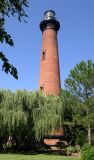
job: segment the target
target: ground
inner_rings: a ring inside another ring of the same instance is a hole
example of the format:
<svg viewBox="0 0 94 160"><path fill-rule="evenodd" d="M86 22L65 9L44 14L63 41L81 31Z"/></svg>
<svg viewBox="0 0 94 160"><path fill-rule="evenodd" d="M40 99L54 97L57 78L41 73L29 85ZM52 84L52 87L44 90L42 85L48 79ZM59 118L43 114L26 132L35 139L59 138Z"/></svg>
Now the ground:
<svg viewBox="0 0 94 160"><path fill-rule="evenodd" d="M0 160L81 160L79 158L65 157L61 155L52 155L42 154L30 155L16 154L0 154Z"/></svg>

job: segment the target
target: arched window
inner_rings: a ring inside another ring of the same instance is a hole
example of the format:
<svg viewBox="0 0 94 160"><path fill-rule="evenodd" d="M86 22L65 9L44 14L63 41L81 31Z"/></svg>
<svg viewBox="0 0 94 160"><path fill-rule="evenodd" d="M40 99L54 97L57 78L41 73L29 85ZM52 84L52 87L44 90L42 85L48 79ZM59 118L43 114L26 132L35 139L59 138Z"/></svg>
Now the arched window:
<svg viewBox="0 0 94 160"><path fill-rule="evenodd" d="M46 59L46 50L43 50L42 53L42 61Z"/></svg>

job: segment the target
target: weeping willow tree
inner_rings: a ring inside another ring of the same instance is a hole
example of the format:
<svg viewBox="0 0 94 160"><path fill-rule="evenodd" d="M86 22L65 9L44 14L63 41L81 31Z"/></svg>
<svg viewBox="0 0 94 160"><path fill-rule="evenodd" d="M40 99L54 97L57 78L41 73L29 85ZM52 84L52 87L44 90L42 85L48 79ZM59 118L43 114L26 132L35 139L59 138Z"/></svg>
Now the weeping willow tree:
<svg viewBox="0 0 94 160"><path fill-rule="evenodd" d="M32 147L32 143L35 143L35 141L40 141L43 136L48 134L48 133L53 131L55 129L61 128L62 126L63 117L61 113L63 113L62 106L62 102L60 98L61 97L51 96L46 96L39 92L28 92L25 90L19 90L14 93L8 90L6 92L5 90L1 90L0 93L0 127L1 129L0 136L3 141L2 143L6 142L9 136L11 136L15 139L16 143L16 148L20 149L19 150L24 146L26 147L28 143L30 147Z"/></svg>
<svg viewBox="0 0 94 160"><path fill-rule="evenodd" d="M14 100L15 107L14 107L16 111L17 113L17 111L21 113L21 115L19 114L18 116L20 117L16 118L16 121L18 121L18 127L16 123L14 135L14 136L16 140L17 144L17 146L19 149L23 149L23 147L26 148L25 146L27 145L29 149L30 143L32 144L33 130L33 125L32 112L33 95L32 97L33 93L29 92L25 91L27 90L21 91L19 90L15 93ZM32 99L32 104L30 100ZM32 98L30 98L31 96Z"/></svg>
<svg viewBox="0 0 94 160"><path fill-rule="evenodd" d="M25 91L21 91L19 90L15 93L12 92L8 90L1 90L0 93L0 137L1 141L0 143L6 143L8 139L9 136L11 136L15 139L17 147L18 149L23 143L24 145L24 141L26 141L26 139L31 142L33 135L34 135L33 126L32 108L34 99L33 97L35 97L35 93L28 92L24 90Z"/></svg>
<svg viewBox="0 0 94 160"><path fill-rule="evenodd" d="M35 106L33 110L33 114L34 128L36 140L37 138L38 140L44 137L44 135L46 135L50 133L54 130L60 128L62 128L62 124L63 118L61 112L63 111L62 108L62 103L60 97L56 96L45 96L40 93L38 94L37 94L36 98L36 102L34 103L37 103L33 106Z"/></svg>
<svg viewBox="0 0 94 160"><path fill-rule="evenodd" d="M25 111L24 113L22 102L21 104L22 99L19 100L20 96L18 93L15 94L10 91L4 91L4 90L0 92L1 97L0 110L0 123L1 121L0 125L2 129L1 136L4 142L6 142L7 141L9 136L13 136L13 138L16 132L16 138L19 132L19 139L20 139L22 132L24 129L27 123L27 116Z"/></svg>

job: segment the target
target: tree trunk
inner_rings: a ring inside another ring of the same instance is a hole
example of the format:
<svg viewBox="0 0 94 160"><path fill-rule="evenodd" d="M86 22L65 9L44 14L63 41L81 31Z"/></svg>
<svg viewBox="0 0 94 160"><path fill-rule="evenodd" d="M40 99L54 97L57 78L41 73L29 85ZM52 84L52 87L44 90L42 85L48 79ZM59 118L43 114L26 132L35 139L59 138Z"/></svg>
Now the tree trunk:
<svg viewBox="0 0 94 160"><path fill-rule="evenodd" d="M91 128L89 123L88 128L88 144L91 145Z"/></svg>

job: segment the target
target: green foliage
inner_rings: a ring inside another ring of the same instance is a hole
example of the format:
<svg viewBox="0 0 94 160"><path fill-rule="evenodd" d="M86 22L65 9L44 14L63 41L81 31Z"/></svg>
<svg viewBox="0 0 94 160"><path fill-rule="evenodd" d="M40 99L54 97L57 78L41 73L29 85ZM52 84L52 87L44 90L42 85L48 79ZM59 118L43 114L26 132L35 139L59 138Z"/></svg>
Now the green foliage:
<svg viewBox="0 0 94 160"><path fill-rule="evenodd" d="M27 149L27 148L31 150L32 147L35 143L37 141L39 142L44 136L51 132L55 129L57 129L60 127L62 127L62 121L61 110L62 106L61 99L57 96L46 96L44 95L40 92L28 92L24 90L22 91L19 90L14 93L9 90L1 90L0 93L0 130L1 128L0 137L2 146L6 146L5 144L7 143L9 136L12 136L13 140L15 140L16 146L15 146L17 150Z"/></svg>
<svg viewBox="0 0 94 160"><path fill-rule="evenodd" d="M90 60L88 60L87 63L83 61L76 65L73 70L72 69L69 76L70 77L66 79L65 84L66 88L70 91L71 91L72 95L73 95L79 99L79 101L84 102L86 101L86 97L87 98L94 96L94 65L92 61Z"/></svg>
<svg viewBox="0 0 94 160"><path fill-rule="evenodd" d="M67 155L71 155L73 153L80 152L80 147L76 146L75 147L73 146L69 146L66 148L67 154Z"/></svg>
<svg viewBox="0 0 94 160"><path fill-rule="evenodd" d="M9 74L13 75L14 78L18 79L17 73L17 69L12 65L10 64L8 60L2 52L0 52L0 58L3 62L2 69L3 70L7 73L11 73Z"/></svg>
<svg viewBox="0 0 94 160"><path fill-rule="evenodd" d="M85 129L85 126L84 128L81 124L80 126L75 126L73 129L74 135L73 139L75 143L75 145L78 144L81 146L83 146L86 142L87 144L87 129Z"/></svg>
<svg viewBox="0 0 94 160"><path fill-rule="evenodd" d="M69 108L70 106L72 110L71 115L72 116L71 121L76 125L82 125L86 128L88 133L87 135L88 143L91 144L91 129L93 128L94 124L94 63L90 60L89 60L86 62L83 61L76 65L72 71L71 69L71 71L68 78L66 79L65 84L66 90L69 94L70 95L67 101Z"/></svg>
<svg viewBox="0 0 94 160"><path fill-rule="evenodd" d="M21 19L24 17L28 17L27 16L25 12L24 7L28 7L28 0L0 0L0 41L1 43L5 43L11 46L14 46L14 43L11 37L7 32L5 28L6 21L6 17L10 17L11 15L13 16L18 15L18 19L21 23ZM14 78L18 79L18 75L17 70L14 66L10 64L8 59L6 57L2 51L0 51L0 59L1 59L3 63L2 66L2 70L6 71L4 72L6 73L10 73Z"/></svg>
<svg viewBox="0 0 94 160"><path fill-rule="evenodd" d="M4 143L7 142L9 136L11 135L16 142L18 146L16 146L18 150L23 143L26 138L28 134L29 141L31 139L30 143L33 139L32 138L33 134L32 123L33 123L32 118L32 113L30 109L30 107L28 107L30 102L29 101L30 96L32 96L32 93L24 91L18 91L15 93L13 93L10 91L1 90L0 93L0 127L1 129L0 136L2 140L2 145L4 140Z"/></svg>
<svg viewBox="0 0 94 160"><path fill-rule="evenodd" d="M89 146L91 145L85 144L82 148L81 152L81 156L82 160L94 160L94 147Z"/></svg>
<svg viewBox="0 0 94 160"><path fill-rule="evenodd" d="M68 156L72 154L74 151L74 147L70 146L69 145L66 149L67 153Z"/></svg>
<svg viewBox="0 0 94 160"><path fill-rule="evenodd" d="M34 125L35 135L37 139L42 138L43 136L48 134L54 130L54 129L61 128L62 124L61 109L62 105L61 100L57 95L57 97L55 96L45 96L40 93L39 92L36 98L37 104L35 104L35 108L33 109Z"/></svg>

